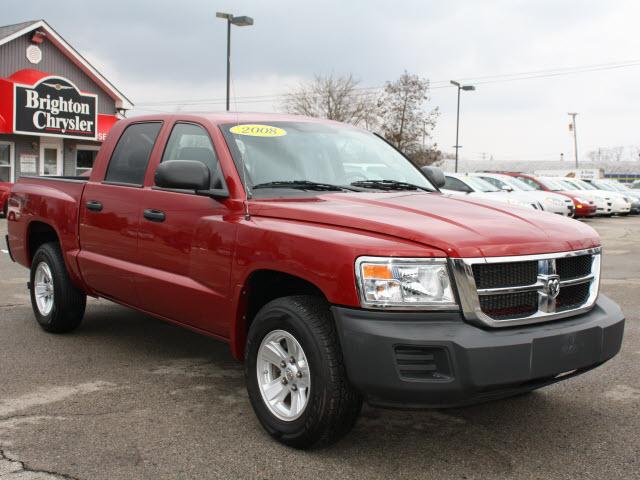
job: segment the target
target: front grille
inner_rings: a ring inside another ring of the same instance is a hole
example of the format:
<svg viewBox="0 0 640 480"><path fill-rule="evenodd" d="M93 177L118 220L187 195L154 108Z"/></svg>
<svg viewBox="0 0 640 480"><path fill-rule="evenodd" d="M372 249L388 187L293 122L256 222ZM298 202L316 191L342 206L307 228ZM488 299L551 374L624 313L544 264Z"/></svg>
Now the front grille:
<svg viewBox="0 0 640 480"><path fill-rule="evenodd" d="M579 284L562 287L556 301L556 311L567 311L579 307L587 301L590 291L590 283L583 283Z"/></svg>
<svg viewBox="0 0 640 480"><path fill-rule="evenodd" d="M532 285L537 282L538 266L537 260L527 262L511 262L488 264L473 264L473 271L477 289L496 288L501 288L525 285Z"/></svg>
<svg viewBox="0 0 640 480"><path fill-rule="evenodd" d="M452 372L447 350L442 347L419 346L407 345L400 345L395 347L395 354L396 364L401 378L409 380L432 380L445 381L452 379Z"/></svg>
<svg viewBox="0 0 640 480"><path fill-rule="evenodd" d="M507 294L485 295L480 297L480 303L482 311L491 317L498 320L509 318L523 318L536 313L538 306L538 295L536 291L521 292Z"/></svg>
<svg viewBox="0 0 640 480"><path fill-rule="evenodd" d="M509 257L494 259L475 258L453 260L454 271L462 300L463 311L466 318L478 321L489 326L503 326L539 322L567 316L573 311L581 312L594 304L597 296L600 268L600 248L596 248L583 251L514 257L511 261Z"/></svg>
<svg viewBox="0 0 640 480"><path fill-rule="evenodd" d="M593 259L591 255L579 255L579 256L560 258L556 260L556 270L561 280L573 279L586 276L591 273Z"/></svg>

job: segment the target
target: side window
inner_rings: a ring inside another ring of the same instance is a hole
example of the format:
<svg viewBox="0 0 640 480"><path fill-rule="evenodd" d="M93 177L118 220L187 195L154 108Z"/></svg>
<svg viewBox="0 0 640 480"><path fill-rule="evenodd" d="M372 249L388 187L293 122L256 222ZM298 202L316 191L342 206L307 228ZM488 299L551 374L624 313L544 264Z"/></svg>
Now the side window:
<svg viewBox="0 0 640 480"><path fill-rule="evenodd" d="M463 192L467 192L472 191L465 183L454 177L446 176L445 179L445 185L441 188L450 190Z"/></svg>
<svg viewBox="0 0 640 480"><path fill-rule="evenodd" d="M172 160L190 160L199 161L209 168L211 175L211 188L223 188L222 172L210 138L207 132L202 126L188 123L177 123L173 128L165 149L161 162Z"/></svg>
<svg viewBox="0 0 640 480"><path fill-rule="evenodd" d="M149 160L154 144L162 124L159 122L150 122L146 123L138 123L130 125L122 134L112 154L105 178L106 182L122 183L134 185L142 185Z"/></svg>

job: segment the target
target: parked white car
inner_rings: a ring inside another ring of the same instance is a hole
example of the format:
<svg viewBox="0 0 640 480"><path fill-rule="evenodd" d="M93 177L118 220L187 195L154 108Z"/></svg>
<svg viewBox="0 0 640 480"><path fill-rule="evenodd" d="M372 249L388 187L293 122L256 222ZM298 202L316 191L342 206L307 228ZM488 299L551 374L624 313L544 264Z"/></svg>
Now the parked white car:
<svg viewBox="0 0 640 480"><path fill-rule="evenodd" d="M635 191L617 181L608 179L594 179L586 181L600 190L612 191L623 195L625 200L629 201L631 205L631 213L640 213L640 191Z"/></svg>
<svg viewBox="0 0 640 480"><path fill-rule="evenodd" d="M525 192L531 198L536 200L542 204L544 210L548 212L570 217L573 213L573 203L567 196L545 191L539 191L518 179L509 175L479 172L471 174L480 178L492 184L498 188L510 192Z"/></svg>
<svg viewBox="0 0 640 480"><path fill-rule="evenodd" d="M533 199L528 195L521 195L519 191L510 193L503 191L478 177L467 174L445 173L445 185L440 189L445 193L468 196L472 198L493 201L536 210L543 210L542 206L537 200Z"/></svg>
<svg viewBox="0 0 640 480"><path fill-rule="evenodd" d="M583 201L590 204L594 204L596 208L596 215L605 216L609 216L612 214L611 201L608 197L603 197L599 195L594 195L587 191L583 190L579 190L573 185L567 182L563 182L563 178L555 177L536 176L535 178L553 190L556 190L566 192Z"/></svg>
<svg viewBox="0 0 640 480"><path fill-rule="evenodd" d="M564 181L574 186L579 190L590 192L595 195L599 195L605 198L609 198L611 202L612 214L619 215L628 215L631 209L631 202L625 199L624 195L618 193L614 191L603 190L598 188L583 180L574 178L563 178Z"/></svg>

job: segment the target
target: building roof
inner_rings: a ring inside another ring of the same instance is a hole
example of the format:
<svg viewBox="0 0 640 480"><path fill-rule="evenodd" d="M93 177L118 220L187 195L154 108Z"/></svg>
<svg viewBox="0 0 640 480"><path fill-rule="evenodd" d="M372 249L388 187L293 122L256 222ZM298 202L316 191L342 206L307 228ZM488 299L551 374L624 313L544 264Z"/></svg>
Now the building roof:
<svg viewBox="0 0 640 480"><path fill-rule="evenodd" d="M133 103L113 85L77 51L60 36L46 21L41 19L5 26L0 26L0 46L13 40L14 39L37 29L43 30L47 35L47 39L59 49L68 59L82 70L87 75L91 78L114 99L117 108L128 109L133 108Z"/></svg>
<svg viewBox="0 0 640 480"><path fill-rule="evenodd" d="M35 24L38 20L33 20L10 25L4 26L0 26L0 41L6 37L8 37L15 33L20 31L29 26Z"/></svg>

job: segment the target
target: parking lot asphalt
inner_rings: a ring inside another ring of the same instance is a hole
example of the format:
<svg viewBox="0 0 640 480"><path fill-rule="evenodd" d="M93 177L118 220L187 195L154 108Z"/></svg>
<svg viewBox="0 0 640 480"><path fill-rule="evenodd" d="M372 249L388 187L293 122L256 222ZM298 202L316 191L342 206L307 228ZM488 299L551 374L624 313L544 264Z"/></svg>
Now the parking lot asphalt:
<svg viewBox="0 0 640 480"><path fill-rule="evenodd" d="M598 369L528 395L462 409L409 412L365 408L355 430L339 444L323 450L300 452L277 444L261 429L247 399L241 365L234 361L226 345L103 300L90 300L83 326L71 335L46 335L35 323L26 288L27 270L11 262L7 254L0 254L0 479L53 479L296 478L425 478L488 479L492 478L561 479L640 478L640 217L587 220L601 234L605 250L601 291L620 303L628 319L621 354ZM0 233L4 239L6 220L0 220Z"/></svg>

